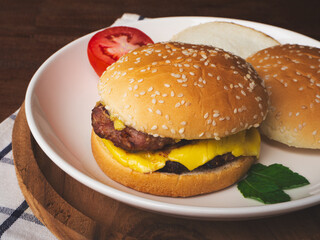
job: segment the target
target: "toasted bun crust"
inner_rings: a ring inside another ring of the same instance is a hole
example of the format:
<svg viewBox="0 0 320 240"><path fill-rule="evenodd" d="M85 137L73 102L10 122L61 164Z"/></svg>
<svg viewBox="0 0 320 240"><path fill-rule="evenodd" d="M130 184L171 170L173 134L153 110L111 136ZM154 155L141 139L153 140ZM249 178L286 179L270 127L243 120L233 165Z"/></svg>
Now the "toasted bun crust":
<svg viewBox="0 0 320 240"><path fill-rule="evenodd" d="M251 57L247 59L255 67L259 74L264 80L270 96L270 102L269 113L266 119L261 126L262 133L270 138L291 146L316 149L320 149L320 64L320 49L313 47L287 44L285 45L277 46L260 51Z"/></svg>
<svg viewBox="0 0 320 240"><path fill-rule="evenodd" d="M190 27L173 36L172 41L182 42L194 44L203 44L218 47L237 55L243 58L246 58L260 50L269 47L280 44L280 43L271 37L263 33L252 28L229 22L218 22L210 22Z"/></svg>
<svg viewBox="0 0 320 240"><path fill-rule="evenodd" d="M177 139L193 139L220 138L249 128L253 126L257 127L261 121L265 118L267 110L267 93L258 75L251 65L241 58L217 48L206 46L170 42L172 43L160 43L144 46L131 52L121 58L107 69L100 79L98 87L101 98L108 110L126 124L140 131L155 135Z"/></svg>
<svg viewBox="0 0 320 240"><path fill-rule="evenodd" d="M216 169L200 172L180 175L156 172L150 173L142 173L134 171L127 167L125 167L116 161L98 136L92 131L92 136L91 141L93 154L99 166L105 174L115 181L120 183L135 190L156 195L176 197L186 197L208 193L220 190L233 184L243 177L256 159L253 157L242 157L237 160Z"/></svg>

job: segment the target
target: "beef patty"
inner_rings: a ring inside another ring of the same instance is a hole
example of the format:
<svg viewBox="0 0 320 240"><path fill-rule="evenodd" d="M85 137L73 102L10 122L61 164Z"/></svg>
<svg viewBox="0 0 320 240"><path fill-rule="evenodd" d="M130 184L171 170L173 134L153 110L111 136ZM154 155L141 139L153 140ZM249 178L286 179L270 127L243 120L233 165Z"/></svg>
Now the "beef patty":
<svg viewBox="0 0 320 240"><path fill-rule="evenodd" d="M155 137L151 135L138 131L131 127L126 126L123 130L117 130L114 128L114 124L110 117L108 112L100 102L93 108L91 117L92 121L92 126L96 134L101 138L107 139L113 142L114 145L125 150L129 152L148 151L154 151L163 149L172 146L176 144L176 140L169 138Z"/></svg>

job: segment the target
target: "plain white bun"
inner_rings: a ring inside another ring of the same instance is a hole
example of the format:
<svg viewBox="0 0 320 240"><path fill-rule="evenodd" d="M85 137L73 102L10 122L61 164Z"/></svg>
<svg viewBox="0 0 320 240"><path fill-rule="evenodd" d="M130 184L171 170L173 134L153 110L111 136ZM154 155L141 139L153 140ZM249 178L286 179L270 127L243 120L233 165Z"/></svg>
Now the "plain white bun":
<svg viewBox="0 0 320 240"><path fill-rule="evenodd" d="M288 145L301 148L305 148L320 149L320 49L313 47L287 44L285 45L277 46L260 51L251 57L247 59L255 67L259 74L264 79L270 98L270 103L268 116L261 126L261 130L263 134L270 138Z"/></svg>
<svg viewBox="0 0 320 240"><path fill-rule="evenodd" d="M151 194L164 196L177 197L188 197L217 191L225 188L233 184L243 177L255 161L255 157L240 157L239 159L218 168L211 170L179 175L177 174L162 173L158 172L148 173L140 173L122 165L115 160L101 139L93 131L91 141L93 154L99 166L107 176L115 181L120 183L135 190Z"/></svg>
<svg viewBox="0 0 320 240"><path fill-rule="evenodd" d="M243 59L220 49L202 45L195 45L172 42L144 46L129 53L110 66L101 77L98 86L101 98L107 109L112 115L116 116L126 124L140 131L157 136L168 137L176 139L201 139L214 138L218 139L252 127L257 127L266 116L267 110L267 93L262 81L252 66Z"/></svg>
<svg viewBox="0 0 320 240"><path fill-rule="evenodd" d="M269 47L280 44L279 42L266 34L249 27L229 22L210 22L190 27L173 36L172 41L182 42L196 44L203 44L218 47L237 55L243 58L246 58L260 50Z"/></svg>

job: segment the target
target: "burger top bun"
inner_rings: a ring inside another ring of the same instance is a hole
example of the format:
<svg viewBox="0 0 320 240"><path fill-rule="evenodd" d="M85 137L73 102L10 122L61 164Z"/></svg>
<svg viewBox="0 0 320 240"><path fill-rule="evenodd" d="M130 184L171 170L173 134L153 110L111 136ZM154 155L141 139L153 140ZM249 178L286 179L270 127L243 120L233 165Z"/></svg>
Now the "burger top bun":
<svg viewBox="0 0 320 240"><path fill-rule="evenodd" d="M203 44L218 47L237 55L243 58L246 58L260 50L269 47L281 44L271 37L263 33L252 28L229 22L209 22L206 23L190 27L175 35L171 40L174 41L189 43L194 44Z"/></svg>
<svg viewBox="0 0 320 240"><path fill-rule="evenodd" d="M206 46L170 42L143 46L122 57L108 68L101 77L98 86L100 96L108 111L126 124L140 131L157 136L168 137L176 139L193 139L220 138L257 125L265 118L267 110L267 93L258 75L251 65L241 58L217 48Z"/></svg>
<svg viewBox="0 0 320 240"><path fill-rule="evenodd" d="M277 46L260 51L246 60L251 62L265 82L270 98L270 103L269 112L266 120L261 126L262 133L270 138L291 146L306 148L320 149L320 48L297 45L291 45L287 44L285 45Z"/></svg>

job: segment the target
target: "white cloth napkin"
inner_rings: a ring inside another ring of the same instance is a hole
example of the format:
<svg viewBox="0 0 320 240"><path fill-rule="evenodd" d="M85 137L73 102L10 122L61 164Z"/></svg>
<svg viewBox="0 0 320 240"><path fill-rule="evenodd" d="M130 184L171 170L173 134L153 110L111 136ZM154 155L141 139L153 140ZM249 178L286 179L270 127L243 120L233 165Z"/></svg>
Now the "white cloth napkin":
<svg viewBox="0 0 320 240"><path fill-rule="evenodd" d="M56 239L54 235L34 216L23 196L18 185L15 172L12 151L12 131L17 112L17 111L0 124L0 178L1 176L0 185L0 239L8 240L27 239L38 240ZM126 25L127 23L145 19L141 15L125 13L122 17L116 20L113 25Z"/></svg>

